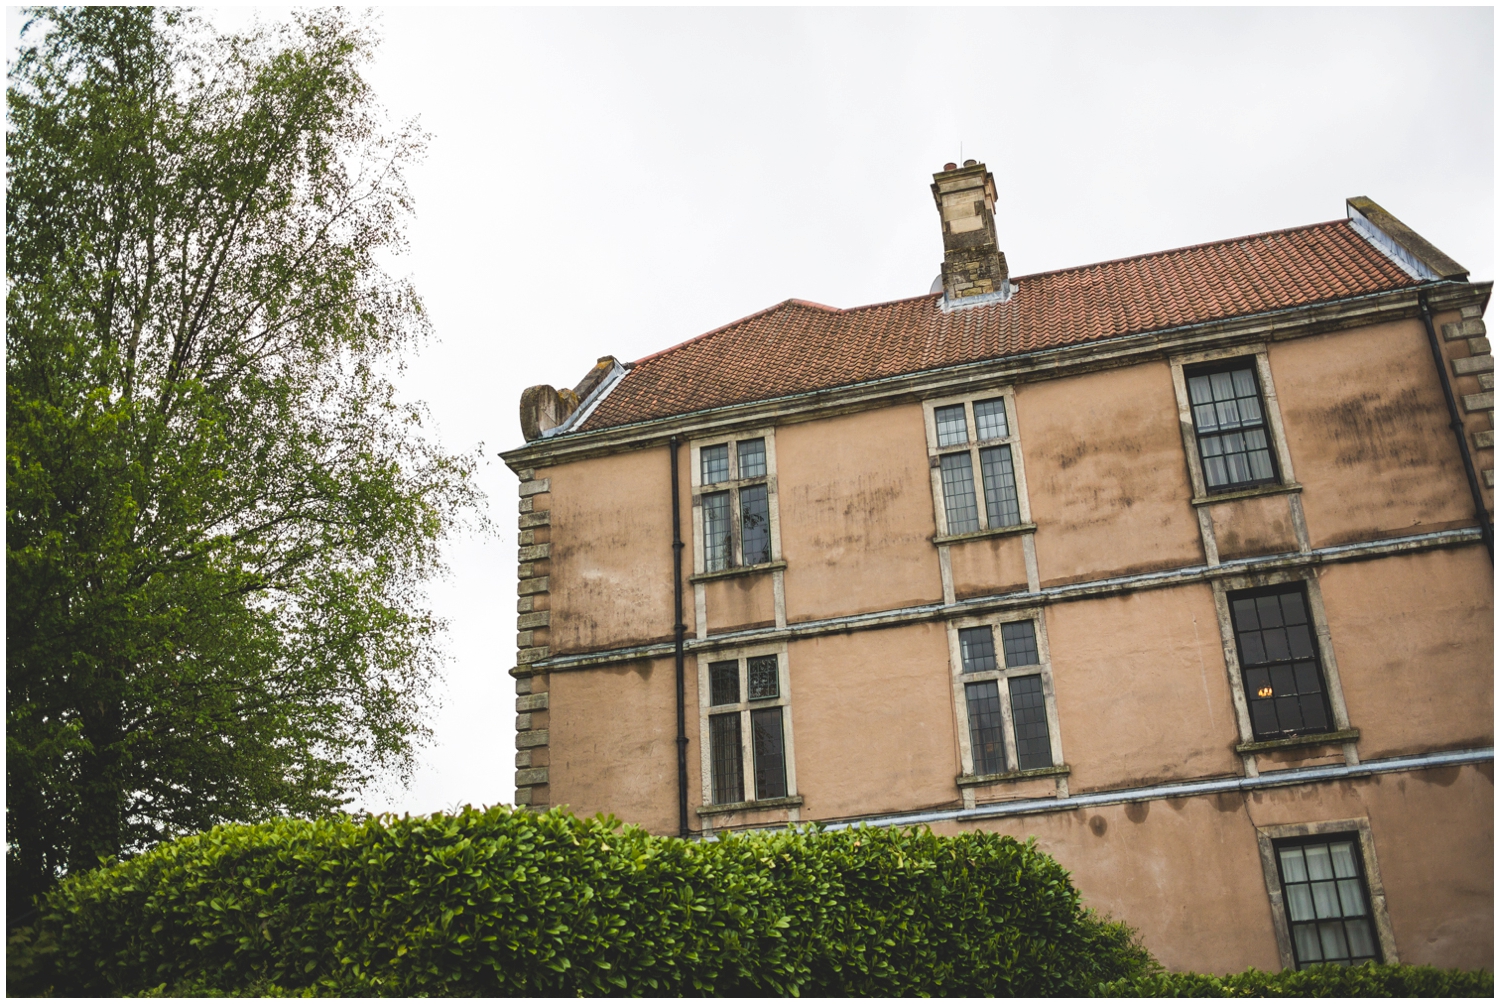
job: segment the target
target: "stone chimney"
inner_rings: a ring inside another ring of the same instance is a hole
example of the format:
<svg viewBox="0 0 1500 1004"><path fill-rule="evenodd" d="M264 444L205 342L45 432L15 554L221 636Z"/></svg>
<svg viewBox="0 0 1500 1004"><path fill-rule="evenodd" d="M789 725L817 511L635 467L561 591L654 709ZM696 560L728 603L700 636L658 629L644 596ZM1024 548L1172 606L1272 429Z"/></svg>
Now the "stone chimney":
<svg viewBox="0 0 1500 1004"><path fill-rule="evenodd" d="M1008 299L1010 292L1006 259L999 249L994 219L995 191L993 176L982 163L967 159L962 167L950 163L934 177L932 191L941 217L944 251L941 277L946 306L966 305L964 300L972 300L972 304Z"/></svg>

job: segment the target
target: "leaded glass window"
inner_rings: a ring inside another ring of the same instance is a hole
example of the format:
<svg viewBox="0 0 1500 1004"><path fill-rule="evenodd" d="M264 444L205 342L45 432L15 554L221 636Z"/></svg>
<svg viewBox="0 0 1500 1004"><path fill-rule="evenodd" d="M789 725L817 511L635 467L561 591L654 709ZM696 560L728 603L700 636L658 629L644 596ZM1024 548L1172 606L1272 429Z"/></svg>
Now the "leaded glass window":
<svg viewBox="0 0 1500 1004"><path fill-rule="evenodd" d="M702 474L701 479L703 484L708 485L720 483L729 479L729 456L727 444L701 448L700 454Z"/></svg>
<svg viewBox="0 0 1500 1004"><path fill-rule="evenodd" d="M987 510L992 527L1019 525L1021 520L1010 445L997 446L979 450Z"/></svg>
<svg viewBox="0 0 1500 1004"><path fill-rule="evenodd" d="M963 685L963 711L967 716L971 756L968 768L977 777L1056 766L1060 755L1054 751L1050 672L1034 618L956 628L959 668Z"/></svg>
<svg viewBox="0 0 1500 1004"><path fill-rule="evenodd" d="M756 799L782 798L787 794L781 707L774 707L751 711L750 716L753 742Z"/></svg>
<svg viewBox="0 0 1500 1004"><path fill-rule="evenodd" d="M975 775L1003 774L1006 769L1005 749L998 683L994 680L965 685L971 740L971 749Z"/></svg>
<svg viewBox="0 0 1500 1004"><path fill-rule="evenodd" d="M1004 623L1001 628L1006 667L1011 667L1037 664L1039 660L1034 625L1031 620Z"/></svg>
<svg viewBox="0 0 1500 1004"><path fill-rule="evenodd" d="M967 426L964 405L961 404L934 409L938 446L943 447L966 444L968 440Z"/></svg>
<svg viewBox="0 0 1500 1004"><path fill-rule="evenodd" d="M765 442L764 437L751 440L741 441L737 444L738 464L738 476L740 479L765 476L767 472Z"/></svg>
<svg viewBox="0 0 1500 1004"><path fill-rule="evenodd" d="M709 716L713 778L712 789L714 803L719 804L744 802L743 758L740 717L739 713Z"/></svg>
<svg viewBox="0 0 1500 1004"><path fill-rule="evenodd" d="M757 484L740 489L742 555L744 564L749 565L765 563L771 561L771 537L770 533L768 487L764 484Z"/></svg>
<svg viewBox="0 0 1500 1004"><path fill-rule="evenodd" d="M779 696L779 671L778 658L773 655L748 658L748 700L755 701L773 699Z"/></svg>
<svg viewBox="0 0 1500 1004"><path fill-rule="evenodd" d="M959 636L963 672L970 673L993 670L997 668L992 628L988 626L960 629Z"/></svg>
<svg viewBox="0 0 1500 1004"><path fill-rule="evenodd" d="M979 527L978 511L975 499L971 459L968 452L941 456L940 463L948 534L956 534L977 531Z"/></svg>
<svg viewBox="0 0 1500 1004"><path fill-rule="evenodd" d="M1276 851L1285 907L1298 969L1324 963L1349 965L1382 960L1374 926L1358 835L1346 835L1277 843Z"/></svg>
<svg viewBox="0 0 1500 1004"><path fill-rule="evenodd" d="M720 571L730 567L731 549L730 492L718 492L703 496L704 567L707 572Z"/></svg>
<svg viewBox="0 0 1500 1004"><path fill-rule="evenodd" d="M1008 680L1012 707L1012 719L1015 735L1018 770L1028 770L1052 766L1051 746L1041 676L1012 677Z"/></svg>
<svg viewBox="0 0 1500 1004"><path fill-rule="evenodd" d="M737 660L711 663L709 667L711 698L711 705L719 706L739 703L739 665Z"/></svg>
<svg viewBox="0 0 1500 1004"><path fill-rule="evenodd" d="M973 404L977 439L981 442L1008 436L1008 426L1003 397L991 400L978 401Z"/></svg>

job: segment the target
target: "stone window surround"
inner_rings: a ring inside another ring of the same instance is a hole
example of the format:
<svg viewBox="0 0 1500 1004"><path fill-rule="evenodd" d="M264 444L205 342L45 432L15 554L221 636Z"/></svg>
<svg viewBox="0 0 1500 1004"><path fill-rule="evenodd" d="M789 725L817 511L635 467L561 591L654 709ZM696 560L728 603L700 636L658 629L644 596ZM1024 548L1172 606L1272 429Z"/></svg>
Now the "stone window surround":
<svg viewBox="0 0 1500 1004"><path fill-rule="evenodd" d="M1004 386L927 399L922 402L934 515L935 534L932 540L938 549L944 604L951 605L956 602L950 546L968 539L1015 534L1021 535L1029 592L1037 592L1040 588L1034 536L1036 528L1030 507L1014 385ZM978 453L979 445L973 414L973 402L997 398L1005 400L1007 436L985 441L985 445L1009 445L1015 478L1020 524L1003 527L989 527ZM976 506L986 515L985 526L975 533L949 535L939 461L941 455L958 452L964 449L970 452L975 482ZM935 409L964 403L969 442L964 446L938 447Z"/></svg>
<svg viewBox="0 0 1500 1004"><path fill-rule="evenodd" d="M1393 964L1399 962L1393 928L1389 916L1369 821L1367 817L1360 818L1256 827L1256 833L1263 873L1271 909L1272 919L1282 969L1294 969L1296 965L1273 841L1295 838L1356 833L1361 851L1370 900L1371 912L1384 962Z"/></svg>
<svg viewBox="0 0 1500 1004"><path fill-rule="evenodd" d="M784 561L781 542L778 496L778 483L774 426L718 434L689 440L688 447L693 574L689 577L694 591L695 635L700 641L708 637L706 599L706 582L715 579L769 572L772 576L775 622L778 628L786 627L786 609L784 589ZM770 532L771 562L762 564L734 567L710 574L705 571L702 495L728 490L732 492L731 517L733 547L737 553L740 546L738 490L742 483L737 477L709 486L702 485L701 450L706 447L728 444L731 475L738 475L738 442L759 438L765 441L766 476L747 479L749 483L763 483L767 486Z"/></svg>
<svg viewBox="0 0 1500 1004"><path fill-rule="evenodd" d="M1048 776L1053 777L1058 798L1068 797L1068 768L1064 759L1044 607L1036 607L976 616L954 618L946 622L950 661L950 678L960 771L955 783L961 790L965 808L975 808L975 788ZM974 774L965 684L985 680L1001 680L1001 710L1008 767L1018 763L1008 686L1003 684L1010 677L1040 675L1044 694L1053 767L1028 771L1015 770L981 779ZM1003 663L1002 624L1028 621L1033 624L1038 652L1038 664L1016 667L1000 667L996 670L970 674L964 674L959 637L960 629L988 626L993 630L997 661Z"/></svg>
<svg viewBox="0 0 1500 1004"><path fill-rule="evenodd" d="M703 821L705 836L712 828L711 821L718 813L785 809L787 822L798 822L801 799L797 785L794 733L791 705L791 684L788 645L783 641L698 653L697 658L698 697L700 726L700 764L701 798L698 814ZM749 710L779 706L782 710L783 752L786 775L786 795L781 798L758 801L751 799L729 807L714 803L712 787L712 753L709 721L711 696L709 673L709 664L733 660L739 663L743 683L748 658L776 655L779 674L779 697L750 703L744 687L737 705L741 718L742 767L744 774L744 790L748 795L754 792L754 762L753 735L749 723Z"/></svg>
<svg viewBox="0 0 1500 1004"><path fill-rule="evenodd" d="M1293 569L1257 574L1216 578L1211 583L1231 696L1240 740L1235 750L1241 757L1246 777L1259 777L1257 754L1273 748L1307 747L1336 744L1340 746L1346 763L1355 767L1359 762L1356 746L1360 734L1350 723L1316 569ZM1334 721L1334 731L1316 736L1270 742L1258 742L1252 727L1228 598L1229 593L1291 583L1304 586L1311 622L1314 627L1327 697Z"/></svg>
<svg viewBox="0 0 1500 1004"><path fill-rule="evenodd" d="M1300 496L1302 486L1296 481L1265 342L1171 356L1169 360L1192 496L1190 501L1196 511L1207 564L1216 567L1220 562L1210 506L1243 499L1269 495L1286 495L1299 552L1306 553L1312 549ZM1237 358L1253 359L1280 483L1210 494L1206 486L1184 370L1200 364L1231 360Z"/></svg>

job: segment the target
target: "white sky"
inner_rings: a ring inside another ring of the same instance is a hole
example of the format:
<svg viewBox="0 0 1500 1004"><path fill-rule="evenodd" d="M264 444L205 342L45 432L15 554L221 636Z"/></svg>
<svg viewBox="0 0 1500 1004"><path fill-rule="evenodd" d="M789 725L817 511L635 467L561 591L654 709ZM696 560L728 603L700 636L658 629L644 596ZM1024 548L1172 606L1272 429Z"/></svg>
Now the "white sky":
<svg viewBox="0 0 1500 1004"><path fill-rule="evenodd" d="M1492 9L656 9L428 9L379 12L384 43L368 77L394 119L417 117L432 136L427 160L409 173L417 208L406 269L424 296L438 335L400 381L407 396L428 401L443 443L458 450L483 442L489 461L481 475L501 537L453 541L450 577L433 588L434 607L451 621L445 702L411 788L366 798L368 808L418 812L507 801L512 796L516 481L494 454L521 444L516 404L528 384L574 385L601 354L630 361L792 296L845 307L926 293L943 253L930 175L961 155L986 162L997 178L1000 243L1017 275L1343 217L1345 197L1367 194L1484 280L1493 278L1494 25ZM248 7L218 12L225 28L248 24Z"/></svg>

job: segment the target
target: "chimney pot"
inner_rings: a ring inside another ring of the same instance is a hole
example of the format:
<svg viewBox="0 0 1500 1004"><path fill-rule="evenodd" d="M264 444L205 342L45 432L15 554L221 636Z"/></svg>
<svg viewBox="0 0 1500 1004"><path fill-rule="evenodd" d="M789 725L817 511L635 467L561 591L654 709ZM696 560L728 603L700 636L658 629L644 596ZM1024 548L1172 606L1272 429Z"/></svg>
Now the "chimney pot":
<svg viewBox="0 0 1500 1004"><path fill-rule="evenodd" d="M950 162L945 164L943 170L948 171L957 170L957 164Z"/></svg>
<svg viewBox="0 0 1500 1004"><path fill-rule="evenodd" d="M964 167L972 167L977 164L977 160L973 159L968 159L964 161Z"/></svg>

